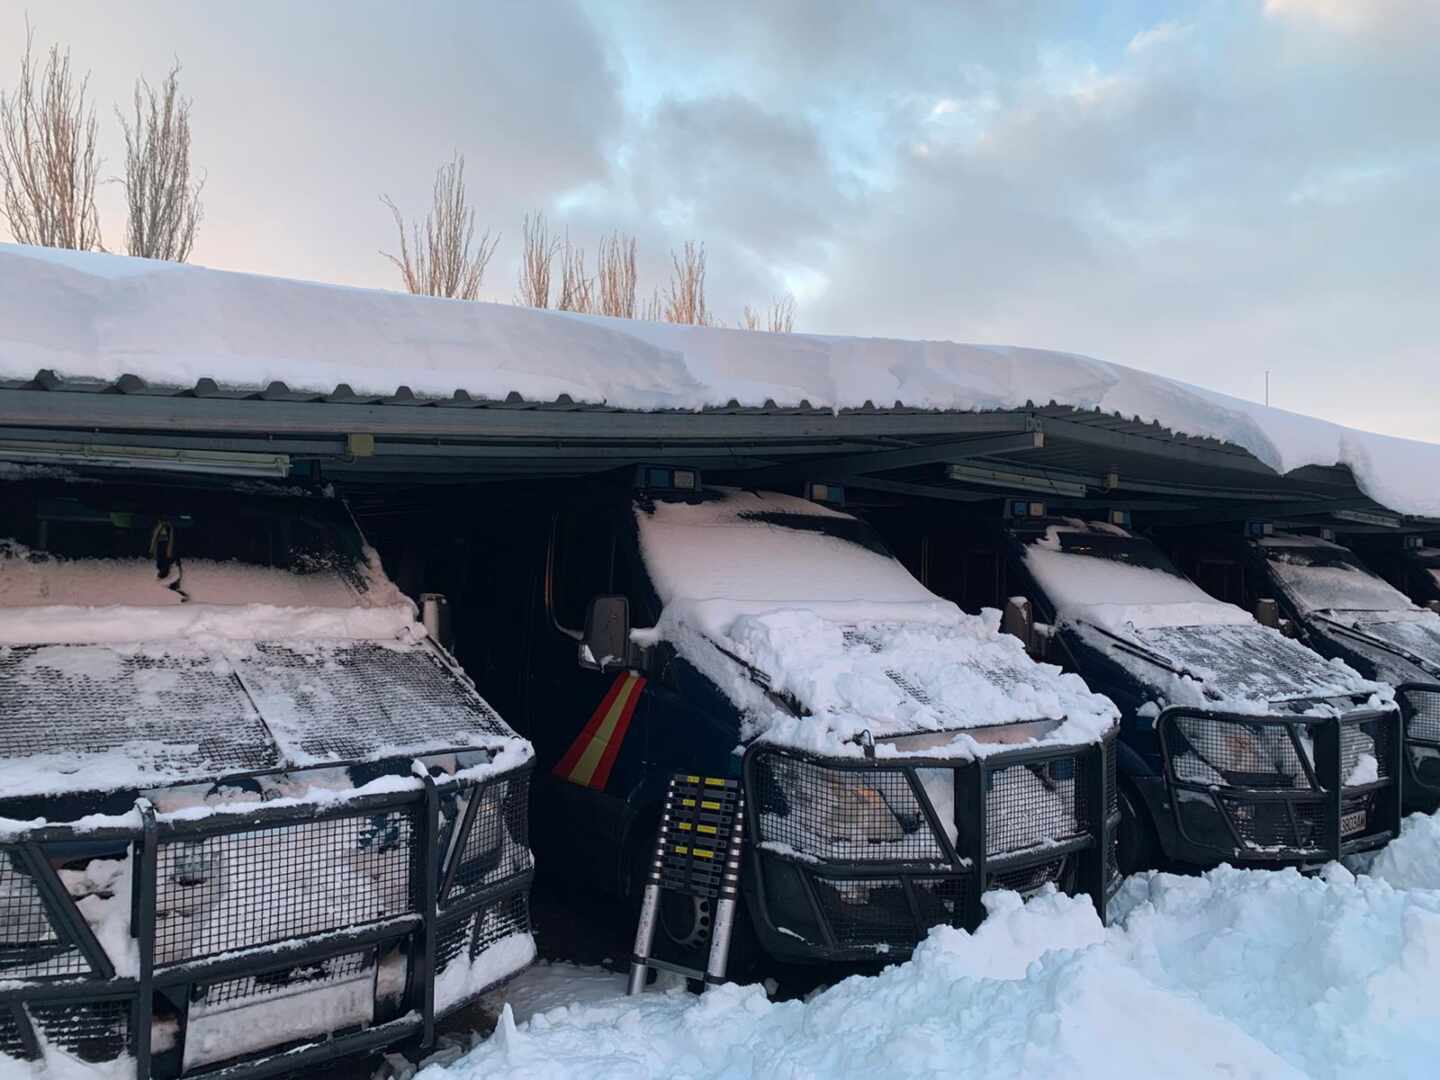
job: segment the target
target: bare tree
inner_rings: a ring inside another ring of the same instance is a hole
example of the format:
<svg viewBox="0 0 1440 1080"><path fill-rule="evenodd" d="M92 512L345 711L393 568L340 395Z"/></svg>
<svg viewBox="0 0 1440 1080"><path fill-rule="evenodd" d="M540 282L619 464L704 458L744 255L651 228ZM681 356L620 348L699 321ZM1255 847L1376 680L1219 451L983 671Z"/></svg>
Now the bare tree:
<svg viewBox="0 0 1440 1080"><path fill-rule="evenodd" d="M598 290L597 313L620 318L637 318L636 294L637 288L636 240L616 232L600 241L597 260Z"/></svg>
<svg viewBox="0 0 1440 1080"><path fill-rule="evenodd" d="M588 313L594 310L594 279L586 275L584 249L577 247L572 248L567 231L561 258L561 275L560 292L555 306L558 310Z"/></svg>
<svg viewBox="0 0 1440 1080"><path fill-rule="evenodd" d="M469 300L477 298L489 262L500 239L488 229L475 240L475 209L469 205L464 178L464 157L456 153L451 162L438 168L433 189L432 209L426 217L423 232L418 222L412 224L408 239L404 220L396 204L386 195L380 198L392 211L400 237L400 256L381 252L400 269L405 287L410 293Z"/></svg>
<svg viewBox="0 0 1440 1080"><path fill-rule="evenodd" d="M21 59L19 84L13 94L0 93L0 184L4 190L0 211L18 243L83 250L101 248L101 234L93 193L102 162L97 153L97 125L92 104L87 103L88 75L77 83L71 71L69 50L62 53L57 45L51 45L43 70L37 72L33 52L33 32L27 23L26 47Z"/></svg>
<svg viewBox="0 0 1440 1080"><path fill-rule="evenodd" d="M704 246L686 240L681 253L672 252L672 274L664 300L663 318L667 322L692 325L710 325L711 318L706 308L704 287L706 270Z"/></svg>
<svg viewBox="0 0 1440 1080"><path fill-rule="evenodd" d="M551 236L542 211L532 216L526 214L522 227L522 258L515 304L540 308L549 308L553 262L560 249L560 238Z"/></svg>
<svg viewBox="0 0 1440 1080"><path fill-rule="evenodd" d="M747 303L739 327L752 331L764 330L771 333L789 333L793 331L795 304L794 296L788 293L772 301L764 311L753 309Z"/></svg>
<svg viewBox="0 0 1440 1080"><path fill-rule="evenodd" d="M134 124L116 109L124 131L126 146L124 185L127 205L127 251L134 256L185 262L192 248L196 231L203 214L199 198L204 178L191 183L190 100L178 94L179 63L174 64L158 92L142 76L134 88Z"/></svg>

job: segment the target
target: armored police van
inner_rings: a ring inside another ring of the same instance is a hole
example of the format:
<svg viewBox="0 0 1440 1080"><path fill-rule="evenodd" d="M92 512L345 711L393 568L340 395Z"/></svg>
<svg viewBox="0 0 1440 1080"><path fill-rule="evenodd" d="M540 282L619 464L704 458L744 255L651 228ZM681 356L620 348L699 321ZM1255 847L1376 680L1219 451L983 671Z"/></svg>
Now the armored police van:
<svg viewBox="0 0 1440 1080"><path fill-rule="evenodd" d="M1219 602L1185 578L1153 543L1129 531L1124 514L1108 522L1049 516L1042 504L1015 502L1003 518L963 518L945 526L910 524L909 548L923 559L927 583L969 604L1006 601L1006 625L1038 655L1059 663L1115 702L1123 716L1119 751L1120 863L1125 872L1165 859L1199 866L1227 862L1256 866L1311 863L1381 846L1398 832L1401 765L1398 716L1390 689L1366 680L1343 663L1323 659L1235 606Z"/></svg>
<svg viewBox="0 0 1440 1080"><path fill-rule="evenodd" d="M1032 661L1015 640L998 633L998 612L969 617L916 582L861 520L791 495L706 486L691 468L646 467L617 481L529 497L486 493L462 548L470 559L506 569L478 586L492 601L488 626L471 626L466 662L536 746L535 848L542 872L634 895L652 855L664 786L675 771L739 779L747 800L748 845L741 879L751 926L765 952L788 961L894 962L938 923L972 926L983 917L982 894L998 887L1030 893L1051 884L1091 896L1101 911L1116 881L1112 858L1114 708L1075 677ZM712 914L703 900L671 898L662 906L659 943L677 956L705 948Z"/></svg>
<svg viewBox="0 0 1440 1080"><path fill-rule="evenodd" d="M532 864L526 828L531 750L484 701L450 655L425 633L413 605L386 579L341 500L301 490L238 482L43 476L0 483L0 1074L80 1075L80 1065L104 1065L103 1076L176 1077L270 1075L397 1043L431 1042L436 1020L526 967L534 955L527 903Z"/></svg>
<svg viewBox="0 0 1440 1080"><path fill-rule="evenodd" d="M1172 542L1179 560L1202 568L1212 587L1228 589L1238 601L1259 611L1323 656L1337 658L1368 677L1394 686L1404 716L1406 805L1430 811L1440 804L1440 614L1419 605L1374 572L1350 550L1334 542L1329 532L1316 535L1277 531L1260 522L1241 532L1176 535Z"/></svg>

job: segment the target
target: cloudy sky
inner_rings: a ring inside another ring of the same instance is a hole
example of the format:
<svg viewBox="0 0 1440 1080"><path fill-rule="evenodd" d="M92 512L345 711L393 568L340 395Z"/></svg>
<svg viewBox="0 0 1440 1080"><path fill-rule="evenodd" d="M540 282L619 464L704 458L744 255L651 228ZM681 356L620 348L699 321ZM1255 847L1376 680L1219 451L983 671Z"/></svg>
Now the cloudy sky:
<svg viewBox="0 0 1440 1080"><path fill-rule="evenodd" d="M1269 369L1273 403L1372 429L1440 441L1440 7L1438 0L966 0L948 3L845 3L834 0L735 0L722 4L561 2L137 3L0 1L0 83L13 83L27 9L39 44L66 43L100 105L107 176L117 171L122 145L111 109L141 72L157 80L176 56L194 104L194 159L206 173L205 218L192 261L218 267L389 288L397 276L378 251L395 245L383 191L410 212L423 211L436 165L461 151L482 221L502 234L485 294L508 302L514 293L522 215L541 208L584 246L615 227L638 235L645 286L660 284L670 248L689 238L707 245L710 304L723 319L786 291L797 297L800 330L1025 344L1091 354L1260 400ZM107 247L124 248L117 189L102 193Z"/></svg>

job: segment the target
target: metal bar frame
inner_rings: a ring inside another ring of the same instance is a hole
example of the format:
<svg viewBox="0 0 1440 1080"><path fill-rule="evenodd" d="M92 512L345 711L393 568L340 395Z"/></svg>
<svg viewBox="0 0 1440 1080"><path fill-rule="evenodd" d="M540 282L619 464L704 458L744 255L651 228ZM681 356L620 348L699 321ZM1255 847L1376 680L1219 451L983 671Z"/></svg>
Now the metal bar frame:
<svg viewBox="0 0 1440 1080"><path fill-rule="evenodd" d="M1161 750L1163 777L1175 826L1181 839L1198 850L1210 851L1219 859L1281 865L1338 859L1342 855L1381 846L1399 833L1402 774L1397 760L1388 761L1389 775L1368 784L1345 786L1341 777L1342 728L1375 722L1391 724L1391 747L1403 744L1400 710L1356 709L1342 716L1318 717L1273 714L1248 715L1184 706L1171 706L1162 711L1154 723ZM1210 723L1285 729L1305 774L1306 788L1278 789L1209 784L1175 777L1172 765L1177 740L1186 738L1176 725L1184 717ZM1253 847L1246 841L1226 808L1227 801L1255 805L1280 804L1294 823L1299 805L1317 805L1326 807L1324 844L1307 847ZM1224 849L1194 837L1186 826L1178 792L1188 792L1209 802L1234 839L1234 848ZM1365 834L1348 840L1341 833L1344 800L1381 792L1377 805L1380 828L1368 821ZM1315 760L1305 753L1299 740L1299 729L1310 730ZM1321 763L1333 763L1333 775L1321 775Z"/></svg>
<svg viewBox="0 0 1440 1080"><path fill-rule="evenodd" d="M773 933L775 928L763 884L766 860L788 863L797 871L823 942L811 950L815 960L874 960L874 950L840 944L815 892L815 881L833 878L901 880L912 914L916 909L911 891L914 879L950 879L969 882L956 923L971 930L984 919L983 895L997 875L1074 857L1077 863L1076 888L1091 897L1102 920L1108 917L1108 901L1114 891L1108 878L1108 851L1120 819L1109 811L1109 778L1105 755L1118 736L1118 728L1110 730L1100 742L1080 745L1053 745L1002 751L981 759L906 755L894 757L836 757L764 744L752 744L742 758L742 774L747 808L746 836L757 920ZM802 858L763 849L759 807L753 796L758 759L767 755L803 761L829 769L859 773L870 771L902 772L942 856L942 861L873 861L849 863ZM1080 836L1010 852L990 853L985 831L988 776L1010 767L1045 764L1066 759L1076 761L1088 779L1084 796L1089 813ZM953 846L915 771L919 769L949 769L955 772L955 810L957 823L966 822ZM891 958L908 950L892 944L886 956ZM917 938L927 928L916 923Z"/></svg>
<svg viewBox="0 0 1440 1080"><path fill-rule="evenodd" d="M1431 750L1440 755L1440 741L1413 737L1410 730L1412 720L1417 710L1411 698L1412 693L1433 695L1440 703L1440 683L1409 682L1396 686L1396 696L1401 708L1403 739L1403 766L1406 787L1424 792L1440 800L1440 788L1421 781L1416 766L1416 755L1411 748Z"/></svg>
<svg viewBox="0 0 1440 1080"><path fill-rule="evenodd" d="M426 771L412 791L279 807L259 804L198 819L166 820L147 799L136 801L137 827L84 831L68 826L47 825L7 836L3 846L19 853L21 868L34 879L55 931L86 955L95 974L18 979L0 989L0 1007L25 1018L18 1026L23 1043L39 1054L41 1046L25 1006L32 1004L122 1001L128 1004L131 1054L137 1080L150 1080L156 1066L151 1036L157 992L274 971L341 954L371 950L379 954L397 942L412 941L405 1014L364 1030L334 1037L323 1035L281 1051L262 1051L185 1076L210 1080L253 1080L290 1072L415 1037L422 1048L432 1046L438 1013L434 999L437 942L441 924L471 918L488 906L528 891L534 872L533 863L447 904L441 898L441 882L453 883L464 842L440 853L439 789L470 791L472 808L486 787L529 776L534 762L474 780L445 776L438 781ZM235 949L160 966L155 962L159 848L164 844L406 809L416 811L410 852L416 910L377 922L330 931L319 931L268 944ZM46 860L45 845L98 839L129 844L132 860L131 932L137 942L138 968L135 977L115 977L112 965ZM494 988L489 986L446 1006L447 1014ZM99 952L92 960L87 941Z"/></svg>

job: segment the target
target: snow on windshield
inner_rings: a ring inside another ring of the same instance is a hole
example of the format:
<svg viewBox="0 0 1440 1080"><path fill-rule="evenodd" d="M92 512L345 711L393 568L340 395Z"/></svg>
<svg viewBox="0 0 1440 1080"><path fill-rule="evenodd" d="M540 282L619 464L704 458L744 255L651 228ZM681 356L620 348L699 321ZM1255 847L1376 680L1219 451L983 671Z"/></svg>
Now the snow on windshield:
<svg viewBox="0 0 1440 1080"><path fill-rule="evenodd" d="M1302 608L1313 611L1388 612L1414 611L1416 607L1407 597L1381 578L1360 566L1347 549L1318 538L1299 536L1271 536L1260 541L1272 573Z"/></svg>
<svg viewBox="0 0 1440 1080"><path fill-rule="evenodd" d="M739 615L800 608L847 620L955 621L957 606L932 594L889 554L868 527L856 518L792 496L713 488L707 501L695 503L657 501L651 509L637 508L642 558L663 605L684 606L708 633L724 634Z"/></svg>
<svg viewBox="0 0 1440 1080"><path fill-rule="evenodd" d="M1177 572L1150 542L1108 529L1077 525L1048 527L1045 536L1025 546L1025 564L1056 609L1062 622L1071 624L1090 645L1103 651L1165 697L1165 703L1224 708L1238 712L1268 711L1272 702L1302 698L1327 698L1360 693L1388 693L1338 661L1327 661L1272 629L1260 625L1244 609L1215 600ZM1140 646L1141 652L1123 648L1116 637Z"/></svg>
<svg viewBox="0 0 1440 1080"><path fill-rule="evenodd" d="M361 596L347 579L333 572L299 573L290 570L203 559L185 559L173 571L160 575L153 559L63 559L32 551L21 545L0 541L0 608L63 605L100 607L119 604L143 607L172 607L188 602L227 605L262 603L278 606L334 608L364 606ZM372 607L378 597L365 596L364 601ZM391 603L400 601L398 594L388 598Z"/></svg>
<svg viewBox="0 0 1440 1080"><path fill-rule="evenodd" d="M1083 620L1112 629L1199 625L1247 624L1253 617L1237 607L1217 601L1174 570L1142 563L1153 561L1168 566L1150 542L1127 536L1128 545L1118 545L1118 558L1063 550L1062 537L1088 537L1091 532L1082 526L1048 526L1045 536L1025 545L1024 558L1027 568L1063 620Z"/></svg>
<svg viewBox="0 0 1440 1080"><path fill-rule="evenodd" d="M1107 699L1090 693L1077 677L1031 661L1017 639L998 633L998 612L971 617L928 591L904 569L857 519L789 496L724 490L700 502L663 502L636 508L642 555L665 610L653 635L670 640L683 656L715 682L747 716L743 736L826 752L848 744L863 730L874 738L1045 719L1067 719L1053 734L1054 741L1089 742L1114 723L1115 711ZM775 695L790 695L807 715L796 717L777 704ZM768 679L768 696L736 659ZM953 751L963 755L975 749L967 742Z"/></svg>
<svg viewBox="0 0 1440 1080"><path fill-rule="evenodd" d="M0 351L0 379L30 380L43 368L67 376L111 381L129 372L155 384L188 387L205 377L227 386L262 389L275 379L295 388L327 393L343 382L361 393L391 394L402 384L421 395L447 398L457 389L497 401L516 391L531 400L553 400L563 393L578 401L641 410L775 403L840 408L900 400L910 407L950 410L1013 409L1041 400L1157 421L1177 432L1230 440L1282 473L1307 465L1349 464L1364 492L1397 512L1440 516L1440 446L1356 431L1080 355L1009 346L760 333L564 314L493 303L464 302L278 279L100 254L0 245L0 326L5 328L6 348Z"/></svg>

